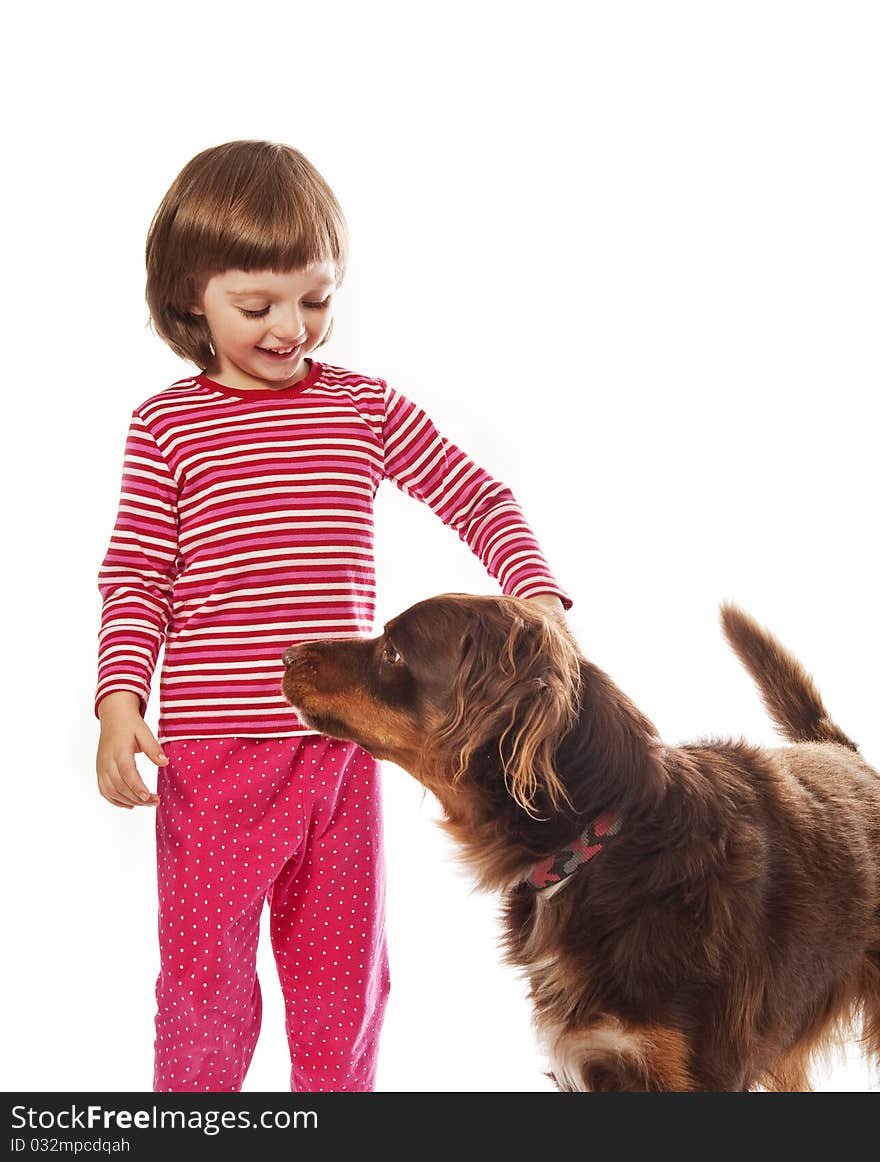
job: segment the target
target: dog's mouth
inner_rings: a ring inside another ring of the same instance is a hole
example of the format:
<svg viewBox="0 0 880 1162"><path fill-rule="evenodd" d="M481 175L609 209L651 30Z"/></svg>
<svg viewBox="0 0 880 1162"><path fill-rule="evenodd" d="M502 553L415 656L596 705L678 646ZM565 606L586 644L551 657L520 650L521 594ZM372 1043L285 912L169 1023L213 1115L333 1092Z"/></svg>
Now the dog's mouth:
<svg viewBox="0 0 880 1162"><path fill-rule="evenodd" d="M281 684L281 694L303 724L310 729L339 738L350 738L344 723L315 703L321 699L315 695L311 681L310 666L306 659L298 659L288 666Z"/></svg>
<svg viewBox="0 0 880 1162"><path fill-rule="evenodd" d="M300 721L308 728L333 737L350 741L352 736L347 730L344 723L330 715L324 715L306 710L299 706L294 705L293 708Z"/></svg>
<svg viewBox="0 0 880 1162"><path fill-rule="evenodd" d="M284 698L298 714L301 717L309 712L309 706L310 696L313 692L303 675L298 675L288 668L281 683L281 693Z"/></svg>
<svg viewBox="0 0 880 1162"><path fill-rule="evenodd" d="M310 705L308 693L296 688L296 683L289 683L286 677L282 684L282 694L302 724L310 729L339 738L346 737L344 724L332 715Z"/></svg>

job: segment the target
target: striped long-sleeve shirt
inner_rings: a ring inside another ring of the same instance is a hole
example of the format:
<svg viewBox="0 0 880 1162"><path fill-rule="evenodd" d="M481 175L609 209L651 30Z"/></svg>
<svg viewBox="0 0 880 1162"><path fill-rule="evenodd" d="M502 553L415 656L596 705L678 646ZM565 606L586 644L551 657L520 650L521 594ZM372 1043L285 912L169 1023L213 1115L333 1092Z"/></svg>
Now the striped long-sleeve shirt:
<svg viewBox="0 0 880 1162"><path fill-rule="evenodd" d="M118 516L97 578L102 604L95 706L112 690L134 690L144 715L159 650L164 640L158 739L310 735L281 694L282 654L292 642L318 638L371 636L374 617L373 500L384 477L426 504L467 543L505 594L523 597L552 592L570 609L572 601L556 582L513 494L438 432L425 411L381 380L311 359L308 376L287 389L245 390L222 385L201 374L178 380L134 409L126 442Z"/></svg>

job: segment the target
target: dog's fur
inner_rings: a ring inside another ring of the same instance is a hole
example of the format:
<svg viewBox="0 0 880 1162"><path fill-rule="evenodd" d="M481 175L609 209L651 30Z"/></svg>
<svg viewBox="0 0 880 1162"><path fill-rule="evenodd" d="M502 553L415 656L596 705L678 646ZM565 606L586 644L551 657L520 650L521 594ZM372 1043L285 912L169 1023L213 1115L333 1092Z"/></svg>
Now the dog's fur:
<svg viewBox="0 0 880 1162"><path fill-rule="evenodd" d="M506 957L529 975L536 1025L558 1087L568 1090L808 1090L810 1058L862 1027L864 1050L875 1062L880 1055L880 778L828 716L808 674L778 642L733 605L721 608L728 640L761 689L764 703L790 746L762 749L742 741L714 740L659 750L655 728L606 674L582 656L568 630L530 603L511 598L448 594L420 602L391 620L379 638L303 642L286 650L283 694L310 728L358 743L372 754L399 764L437 795L445 813L444 823L485 888L503 890ZM588 822L606 810L620 813L623 828L596 857L559 883L539 891L523 882L535 863L569 846Z"/></svg>

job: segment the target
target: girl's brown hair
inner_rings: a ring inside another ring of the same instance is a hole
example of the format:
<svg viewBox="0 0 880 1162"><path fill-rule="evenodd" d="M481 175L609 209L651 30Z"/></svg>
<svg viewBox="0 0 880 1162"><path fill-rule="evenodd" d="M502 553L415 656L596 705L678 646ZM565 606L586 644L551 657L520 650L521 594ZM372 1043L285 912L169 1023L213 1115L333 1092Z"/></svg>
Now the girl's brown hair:
<svg viewBox="0 0 880 1162"><path fill-rule="evenodd" d="M191 312L211 277L228 269L285 271L327 261L335 265L337 286L344 278L349 242L346 220L332 190L311 163L299 151L285 144L258 140L239 140L208 148L191 159L174 180L153 217L146 240L146 299L153 329L178 355L204 369L215 356L206 317ZM320 346L331 337L332 323Z"/></svg>

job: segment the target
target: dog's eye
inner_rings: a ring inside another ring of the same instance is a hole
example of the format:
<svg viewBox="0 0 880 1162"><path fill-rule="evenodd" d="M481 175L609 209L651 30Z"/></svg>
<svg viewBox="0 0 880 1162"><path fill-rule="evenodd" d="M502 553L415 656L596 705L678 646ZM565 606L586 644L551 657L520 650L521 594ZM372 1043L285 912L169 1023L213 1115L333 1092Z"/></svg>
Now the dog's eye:
<svg viewBox="0 0 880 1162"><path fill-rule="evenodd" d="M400 655L394 646L390 642L386 642L383 651L383 660L384 660L391 664L395 664L401 661Z"/></svg>

